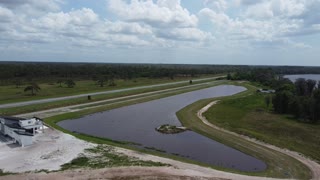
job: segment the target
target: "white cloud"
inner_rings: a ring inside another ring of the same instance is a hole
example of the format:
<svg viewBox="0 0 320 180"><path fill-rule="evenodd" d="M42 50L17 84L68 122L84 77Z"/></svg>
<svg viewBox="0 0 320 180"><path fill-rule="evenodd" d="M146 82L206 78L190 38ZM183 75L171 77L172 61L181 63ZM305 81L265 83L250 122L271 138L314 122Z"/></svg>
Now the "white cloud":
<svg viewBox="0 0 320 180"><path fill-rule="evenodd" d="M286 34L294 32L298 30L301 22L293 20L288 20L276 19L278 18L268 20L247 18L242 19L238 18L234 19L230 17L224 13L216 13L215 11L206 8L200 11L200 15L208 18L211 20L213 25L216 32L215 33L219 34L221 38L228 39L234 41L242 41L253 42L254 45L256 41L257 42L262 42L264 41L269 43L278 41L278 40L283 38Z"/></svg>
<svg viewBox="0 0 320 180"><path fill-rule="evenodd" d="M73 11L66 13L61 12L57 13L49 13L43 17L39 19L33 19L32 21L36 26L40 28L53 29L62 29L67 27L71 25L80 26L90 26L99 21L99 19L98 15L93 12L92 10L87 8L83 8L83 9Z"/></svg>
<svg viewBox="0 0 320 180"><path fill-rule="evenodd" d="M204 32L196 28L173 28L175 29L171 29L168 31L159 31L157 35L162 38L170 39L171 40L190 41L197 41L195 42L208 41L212 40L215 38L210 34L212 33Z"/></svg>
<svg viewBox="0 0 320 180"><path fill-rule="evenodd" d="M0 6L0 22L10 22L14 16L14 15L11 10L8 9Z"/></svg>
<svg viewBox="0 0 320 180"><path fill-rule="evenodd" d="M205 0L204 3L205 6L216 11L221 12L222 10L222 12L226 10L228 6L227 2L224 0Z"/></svg>
<svg viewBox="0 0 320 180"><path fill-rule="evenodd" d="M19 46L21 44L26 47L41 43L49 46L59 44L61 48L65 47L80 46L103 50L110 47L131 48L162 48L160 47L199 49L204 47L211 50L230 49L265 47L284 48L288 47L299 48L309 48L308 42L299 42L294 36L311 35L320 32L320 0L258 0L254 1L244 0L235 0L231 1L221 0L203 0L205 8L195 15L181 5L180 0L108 0L106 11L109 10L108 14L112 13L112 17L97 14L98 11L89 8L73 9L69 10L65 8L60 8L64 3L60 0L1 0L0 6L0 46L11 44ZM234 6L236 1L239 6Z"/></svg>
<svg viewBox="0 0 320 180"><path fill-rule="evenodd" d="M48 12L55 12L59 10L60 10L60 4L62 4L62 0L1 0L0 2L0 6L3 6L13 10L18 14L32 16L36 16L44 14Z"/></svg>
<svg viewBox="0 0 320 180"><path fill-rule="evenodd" d="M156 3L151 0L133 0L128 3L122 0L109 0L109 9L114 13L126 20L138 22L142 22L153 26L164 27L196 27L198 22L198 18L194 15L190 14L189 11L181 6L180 0L158 0Z"/></svg>
<svg viewBox="0 0 320 180"><path fill-rule="evenodd" d="M258 1L238 0L237 3L241 6L239 11L231 16L225 12L218 10L206 8L202 9L199 13L200 17L209 19L212 22L214 35L223 39L228 39L233 41L229 43L237 44L237 41L247 42L252 45L263 44L262 41L269 45L274 44L276 48L278 45L296 47L308 47L308 45L290 40L296 36L318 33L320 33L320 30L316 24L320 24L319 18L320 16L320 0L262 0ZM283 43L285 42L291 42L289 43Z"/></svg>
<svg viewBox="0 0 320 180"><path fill-rule="evenodd" d="M267 0L236 0L237 4L241 5L248 6L260 3L265 1Z"/></svg>
<svg viewBox="0 0 320 180"><path fill-rule="evenodd" d="M142 34L140 35L147 34L152 34L152 31L150 27L141 25L142 24L136 23L131 23L119 21L114 22L108 21L106 24L107 31L110 33L114 33L129 34Z"/></svg>

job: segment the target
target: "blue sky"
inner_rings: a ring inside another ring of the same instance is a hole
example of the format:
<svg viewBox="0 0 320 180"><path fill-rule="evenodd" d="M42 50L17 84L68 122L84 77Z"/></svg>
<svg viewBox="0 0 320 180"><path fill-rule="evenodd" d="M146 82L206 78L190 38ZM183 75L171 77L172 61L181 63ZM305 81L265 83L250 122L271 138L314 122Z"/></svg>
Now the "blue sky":
<svg viewBox="0 0 320 180"><path fill-rule="evenodd" d="M320 50L320 0L93 0L0 0L0 61L43 61L137 63L216 64L286 65L320 66L319 54Z"/></svg>

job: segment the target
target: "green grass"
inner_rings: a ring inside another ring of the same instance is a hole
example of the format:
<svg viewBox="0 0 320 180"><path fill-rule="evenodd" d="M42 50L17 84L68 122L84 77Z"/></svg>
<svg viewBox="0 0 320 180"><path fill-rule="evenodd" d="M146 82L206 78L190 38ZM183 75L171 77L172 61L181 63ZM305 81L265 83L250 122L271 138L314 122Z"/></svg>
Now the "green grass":
<svg viewBox="0 0 320 180"><path fill-rule="evenodd" d="M18 88L14 85L6 86L0 86L0 104L2 104L18 102L34 100L50 98L67 96L88 93L106 91L120 89L135 87L141 86L158 84L174 82L182 81L186 81L187 84L191 78L189 77L180 77L173 80L166 78L139 78L131 80L124 80L120 79L116 80L117 86L107 86L101 87L97 85L95 81L89 80L83 80L75 81L77 85L73 88L67 88L64 84L63 87L59 87L59 84L51 82L47 83L43 83L39 84L41 89L36 96L31 96L29 92L24 92L24 88L29 84L25 84ZM206 78L209 77L215 77L213 76L203 75L192 79Z"/></svg>
<svg viewBox="0 0 320 180"><path fill-rule="evenodd" d="M267 164L267 169L262 172L249 173L239 172L243 174L281 178L310 179L311 177L311 172L307 167L298 161L286 155L264 147L237 137L212 128L202 123L200 119L196 116L197 111L211 102L219 99L223 102L228 101L236 101L240 98L250 97L250 94L254 94L256 89L255 87L248 84L240 84L248 89L248 91L232 96L220 98L215 98L202 100L188 106L176 113L178 117L184 126L198 133L203 135L241 151L263 161ZM216 110L215 112L226 118L246 118L245 110L254 107L263 108L264 105L259 101L253 98L249 101L245 102L239 102L230 112L223 109ZM239 123L227 122L220 120L221 124L228 128L236 125ZM208 115L217 106L215 106L205 115ZM245 123L241 126L246 127ZM237 109L241 107L241 110Z"/></svg>
<svg viewBox="0 0 320 180"><path fill-rule="evenodd" d="M274 114L267 108L264 102L264 95L255 93L249 96L226 100L224 100L207 111L205 115L210 122L226 129L255 138L262 141L284 148L299 152L312 158L320 162L320 124L308 124L302 123L295 120L290 116Z"/></svg>
<svg viewBox="0 0 320 180"><path fill-rule="evenodd" d="M91 102L99 101L107 99L121 97L139 94L141 93L145 93L172 88L183 87L184 85L187 89L188 87L188 82L185 83L187 84L168 85L159 87L157 87L142 89L119 92L109 94L105 94L92 96L92 98L89 102L86 97L79 98L64 100L51 102L38 104L9 108L4 108L0 109L0 114L3 115L13 115L27 113L32 112L49 109L67 106L81 104ZM213 80L206 80L202 81L194 82L193 85L194 85L207 82L211 82Z"/></svg>

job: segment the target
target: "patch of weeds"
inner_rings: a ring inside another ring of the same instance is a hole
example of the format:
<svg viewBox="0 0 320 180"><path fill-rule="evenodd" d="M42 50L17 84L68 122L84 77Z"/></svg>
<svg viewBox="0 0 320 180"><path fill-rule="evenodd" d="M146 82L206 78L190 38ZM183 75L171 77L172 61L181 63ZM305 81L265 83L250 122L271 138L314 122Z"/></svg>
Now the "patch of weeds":
<svg viewBox="0 0 320 180"><path fill-rule="evenodd" d="M47 173L54 172L46 169L39 169L41 170L36 170L35 173L39 173L43 172L49 174Z"/></svg>
<svg viewBox="0 0 320 180"><path fill-rule="evenodd" d="M6 172L1 169L0 170L0 176L4 176L14 174L16 173Z"/></svg>
<svg viewBox="0 0 320 180"><path fill-rule="evenodd" d="M168 164L164 164L159 162L148 161L144 161L140 160L137 158L133 157L129 157L123 154L116 152L113 147L108 146L104 145L98 145L98 146L94 148L86 149L86 152L70 162L63 165L62 166L61 170L74 169L87 167L95 169L102 168L110 167L131 166L169 166Z"/></svg>

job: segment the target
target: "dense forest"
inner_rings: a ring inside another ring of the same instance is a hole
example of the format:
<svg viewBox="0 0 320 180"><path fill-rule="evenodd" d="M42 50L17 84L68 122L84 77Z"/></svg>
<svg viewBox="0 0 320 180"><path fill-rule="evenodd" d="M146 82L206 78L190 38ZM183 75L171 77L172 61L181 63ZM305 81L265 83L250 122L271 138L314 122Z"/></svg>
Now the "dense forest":
<svg viewBox="0 0 320 180"><path fill-rule="evenodd" d="M320 74L320 67L270 66L256 66L234 65L188 65L154 64L121 64L89 63L51 63L19 62L0 62L0 85L15 84L17 81L29 83L34 81L45 80L51 80L55 81L58 79L98 79L102 77L107 77L113 79L130 79L142 77L153 78L170 78L172 79L178 76L188 76L193 77L202 74L218 74L232 72L241 72L260 71L261 69L265 71L271 71L277 74L298 74L315 73Z"/></svg>
<svg viewBox="0 0 320 180"><path fill-rule="evenodd" d="M274 95L272 100L274 109L275 112L283 114L291 114L300 120L304 122L308 122L315 123L320 121L320 82L316 82L315 80L308 80L300 78L293 83L286 79L281 79L281 84L276 90L276 94Z"/></svg>

